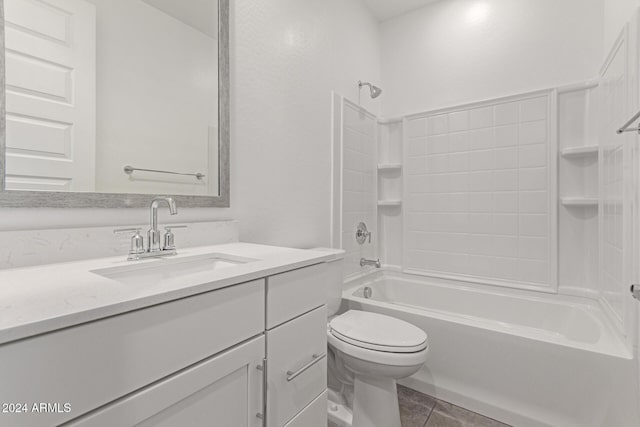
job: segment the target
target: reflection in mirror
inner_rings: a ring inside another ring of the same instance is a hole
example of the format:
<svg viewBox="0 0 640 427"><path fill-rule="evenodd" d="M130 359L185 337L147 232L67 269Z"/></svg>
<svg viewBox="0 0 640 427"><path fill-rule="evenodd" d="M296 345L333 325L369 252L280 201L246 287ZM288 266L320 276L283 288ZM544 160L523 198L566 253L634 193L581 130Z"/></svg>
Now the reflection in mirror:
<svg viewBox="0 0 640 427"><path fill-rule="evenodd" d="M193 0L186 2L171 0L5 0L6 61L6 162L5 185L6 190L194 195L219 196L218 77L218 0Z"/></svg>

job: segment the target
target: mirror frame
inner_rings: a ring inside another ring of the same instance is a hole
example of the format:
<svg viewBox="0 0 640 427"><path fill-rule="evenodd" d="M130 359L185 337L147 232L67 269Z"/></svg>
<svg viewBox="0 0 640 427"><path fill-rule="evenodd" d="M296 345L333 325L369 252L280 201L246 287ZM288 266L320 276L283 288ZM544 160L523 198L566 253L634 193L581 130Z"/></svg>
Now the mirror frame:
<svg viewBox="0 0 640 427"><path fill-rule="evenodd" d="M230 80L229 41L229 0L218 0L219 18L218 49L219 149L219 196L201 196L158 194L68 192L24 191L5 191L6 139L6 99L4 2L0 0L0 165L0 208L10 207L17 208L134 208L147 207L154 197L160 195L173 197L180 207L230 207Z"/></svg>

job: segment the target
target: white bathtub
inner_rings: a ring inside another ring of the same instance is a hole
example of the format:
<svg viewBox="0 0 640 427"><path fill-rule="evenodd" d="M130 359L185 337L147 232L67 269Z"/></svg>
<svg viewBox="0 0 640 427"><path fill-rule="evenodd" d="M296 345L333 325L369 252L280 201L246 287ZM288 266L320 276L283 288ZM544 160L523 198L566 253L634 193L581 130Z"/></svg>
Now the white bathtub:
<svg viewBox="0 0 640 427"><path fill-rule="evenodd" d="M515 426L592 427L636 427L640 424L636 413L635 364L630 353L596 302L578 298L525 291L493 290L467 284L378 271L374 274L346 282L343 296L345 307L386 314L403 319L424 329L428 336L430 353L427 363L417 374L401 383L415 389ZM372 288L372 297L365 299L363 291L365 286Z"/></svg>

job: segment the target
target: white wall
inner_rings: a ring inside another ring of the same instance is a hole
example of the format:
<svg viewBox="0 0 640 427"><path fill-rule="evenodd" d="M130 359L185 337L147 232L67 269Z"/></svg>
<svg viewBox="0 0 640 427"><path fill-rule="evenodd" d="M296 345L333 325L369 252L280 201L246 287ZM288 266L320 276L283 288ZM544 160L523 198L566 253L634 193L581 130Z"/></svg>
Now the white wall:
<svg viewBox="0 0 640 427"><path fill-rule="evenodd" d="M332 88L351 99L358 99L357 81L361 79L380 82L377 23L360 1L329 0L321 2L309 0L276 0L268 2L232 0L232 133L231 156L231 209L182 209L179 215L170 220L183 222L230 218L240 219L241 240L293 246L329 245L330 208L331 92ZM147 210L49 209L0 209L0 230L129 224L144 221ZM363 100L363 106L374 112L379 112L378 101ZM166 221L166 215L162 213L161 220Z"/></svg>
<svg viewBox="0 0 640 427"><path fill-rule="evenodd" d="M234 75L233 136L232 158L241 159L232 181L241 225L241 239L293 246L329 245L330 227L331 153L331 89L351 99L358 99L358 79L379 81L379 68L377 24L366 8L358 1L329 0L320 2L311 0L278 0L266 2L240 0L234 2L236 18L234 34L237 48L233 62ZM378 111L376 103L364 98L363 106L374 112Z"/></svg>
<svg viewBox="0 0 640 427"><path fill-rule="evenodd" d="M604 44L603 57L609 52L623 27L630 20L635 9L640 8L640 0L604 0Z"/></svg>
<svg viewBox="0 0 640 427"><path fill-rule="evenodd" d="M448 0L433 3L412 13L385 22L381 25L383 86L386 90L383 108L384 115L389 116L415 112L572 83L596 77L602 57L603 19L603 0Z"/></svg>

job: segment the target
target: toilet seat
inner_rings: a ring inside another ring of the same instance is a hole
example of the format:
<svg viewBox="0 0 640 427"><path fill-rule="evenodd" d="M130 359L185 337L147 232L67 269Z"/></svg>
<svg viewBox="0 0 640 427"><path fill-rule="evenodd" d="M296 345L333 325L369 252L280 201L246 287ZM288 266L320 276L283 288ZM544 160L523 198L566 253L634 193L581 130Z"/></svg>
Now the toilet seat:
<svg viewBox="0 0 640 427"><path fill-rule="evenodd" d="M407 354L419 352L427 348L427 335L419 328L402 320L380 314L355 310L351 310L332 319L329 324L329 331L332 336L341 341L367 350L381 352Z"/></svg>
<svg viewBox="0 0 640 427"><path fill-rule="evenodd" d="M409 353L390 352L373 350L355 345L347 342L339 338L330 331L330 327L327 330L327 337L328 345L335 350L351 357L375 364L397 367L406 367L419 366L424 363L428 350L427 346L421 351Z"/></svg>

